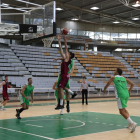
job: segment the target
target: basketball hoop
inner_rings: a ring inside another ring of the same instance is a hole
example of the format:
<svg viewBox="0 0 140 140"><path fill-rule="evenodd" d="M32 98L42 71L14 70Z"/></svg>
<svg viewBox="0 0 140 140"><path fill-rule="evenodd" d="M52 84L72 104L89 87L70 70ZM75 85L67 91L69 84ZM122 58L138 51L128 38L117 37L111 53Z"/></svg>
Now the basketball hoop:
<svg viewBox="0 0 140 140"><path fill-rule="evenodd" d="M44 47L51 47L51 45L54 39L54 37L50 37L42 39L43 43L44 43Z"/></svg>

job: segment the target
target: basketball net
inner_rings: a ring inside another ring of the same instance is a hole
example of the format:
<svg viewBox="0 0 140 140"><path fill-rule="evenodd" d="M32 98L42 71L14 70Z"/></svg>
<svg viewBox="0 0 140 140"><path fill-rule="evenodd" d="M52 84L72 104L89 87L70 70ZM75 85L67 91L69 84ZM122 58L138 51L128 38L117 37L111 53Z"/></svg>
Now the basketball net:
<svg viewBox="0 0 140 140"><path fill-rule="evenodd" d="M54 39L54 37L50 37L42 39L43 43L44 43L44 47L51 47L51 45Z"/></svg>

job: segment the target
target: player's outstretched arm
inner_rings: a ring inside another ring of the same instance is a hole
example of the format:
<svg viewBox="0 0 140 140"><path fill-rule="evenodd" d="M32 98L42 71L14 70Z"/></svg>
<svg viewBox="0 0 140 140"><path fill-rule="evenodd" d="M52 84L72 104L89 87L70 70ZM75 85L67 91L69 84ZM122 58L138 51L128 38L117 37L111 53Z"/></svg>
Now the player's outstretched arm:
<svg viewBox="0 0 140 140"><path fill-rule="evenodd" d="M129 91L129 96L134 86L134 83L130 80L126 78L126 80L129 86L130 86Z"/></svg>
<svg viewBox="0 0 140 140"><path fill-rule="evenodd" d="M27 87L27 85L24 85L21 91L21 96L22 94L23 98L24 96L27 101L28 99L24 94L24 92Z"/></svg>
<svg viewBox="0 0 140 140"><path fill-rule="evenodd" d="M3 81L0 85L0 87L4 85L5 85L5 81Z"/></svg>
<svg viewBox="0 0 140 140"><path fill-rule="evenodd" d="M68 61L69 61L69 54L68 50L67 41L66 37L64 35L64 39L65 49L65 60Z"/></svg>
<svg viewBox="0 0 140 140"><path fill-rule="evenodd" d="M111 77L110 80L109 80L104 88L103 94L104 93L105 93L107 88L108 88L111 83L113 82L115 77Z"/></svg>
<svg viewBox="0 0 140 140"><path fill-rule="evenodd" d="M61 35L58 35L58 40L60 52L62 58L65 59L65 55L63 51L60 39L61 39Z"/></svg>
<svg viewBox="0 0 140 140"><path fill-rule="evenodd" d="M64 58L57 58L52 61L63 60L64 60Z"/></svg>

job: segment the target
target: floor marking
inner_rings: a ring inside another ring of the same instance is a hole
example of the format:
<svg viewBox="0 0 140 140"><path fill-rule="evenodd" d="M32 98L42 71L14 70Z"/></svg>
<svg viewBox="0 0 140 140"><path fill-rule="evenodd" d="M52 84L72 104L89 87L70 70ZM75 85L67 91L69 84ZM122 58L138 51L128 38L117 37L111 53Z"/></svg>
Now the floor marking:
<svg viewBox="0 0 140 140"><path fill-rule="evenodd" d="M107 123L103 123L101 124L105 124Z"/></svg>
<svg viewBox="0 0 140 140"><path fill-rule="evenodd" d="M108 124L111 125L115 125L113 124Z"/></svg>
<svg viewBox="0 0 140 140"><path fill-rule="evenodd" d="M39 127L44 127L42 126L34 125L30 124L25 124L27 125Z"/></svg>
<svg viewBox="0 0 140 140"><path fill-rule="evenodd" d="M94 123L98 123L100 122L96 122Z"/></svg>
<svg viewBox="0 0 140 140"><path fill-rule="evenodd" d="M84 122L77 120L72 120L75 121L83 123L81 124L83 125L73 127L63 128L64 129L68 129L80 127L84 126L86 124Z"/></svg>
<svg viewBox="0 0 140 140"><path fill-rule="evenodd" d="M118 125L116 126L120 126L122 125Z"/></svg>
<svg viewBox="0 0 140 140"><path fill-rule="evenodd" d="M110 132L118 130L124 130L125 128L121 129L119 129L106 131L94 133L87 134L75 136L68 137L62 138L58 138L61 140L61 139L65 139L75 137L84 136L93 134L102 133Z"/></svg>
<svg viewBox="0 0 140 140"><path fill-rule="evenodd" d="M92 121L88 121L91 122L92 124Z"/></svg>
<svg viewBox="0 0 140 140"><path fill-rule="evenodd" d="M56 139L55 139L43 136L30 133L20 131L6 128L2 127L0 127L2 129L3 129L16 132L25 134L32 135L38 137L40 137L45 139L54 140L58 140Z"/></svg>
<svg viewBox="0 0 140 140"><path fill-rule="evenodd" d="M68 121L74 121L82 123L82 125L72 127L64 128L62 129L69 129L74 128L81 127L85 125L85 123L79 120L65 120ZM32 120L20 121L21 122L25 122L36 121L49 120L62 120L60 119L39 119L37 120ZM64 120L66 119L61 119Z"/></svg>
<svg viewBox="0 0 140 140"><path fill-rule="evenodd" d="M96 119L98 119L97 117Z"/></svg>

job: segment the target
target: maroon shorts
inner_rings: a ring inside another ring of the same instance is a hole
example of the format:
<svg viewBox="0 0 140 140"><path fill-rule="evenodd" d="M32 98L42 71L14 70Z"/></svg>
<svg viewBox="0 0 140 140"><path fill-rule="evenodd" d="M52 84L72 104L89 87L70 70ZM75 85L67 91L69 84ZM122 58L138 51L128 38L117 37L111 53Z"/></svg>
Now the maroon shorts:
<svg viewBox="0 0 140 140"><path fill-rule="evenodd" d="M61 79L59 84L58 87L60 87L64 89L64 88L66 85L69 79L69 75L61 75Z"/></svg>
<svg viewBox="0 0 140 140"><path fill-rule="evenodd" d="M8 94L6 93L1 94L3 95L3 100L6 101L4 100L9 100Z"/></svg>

